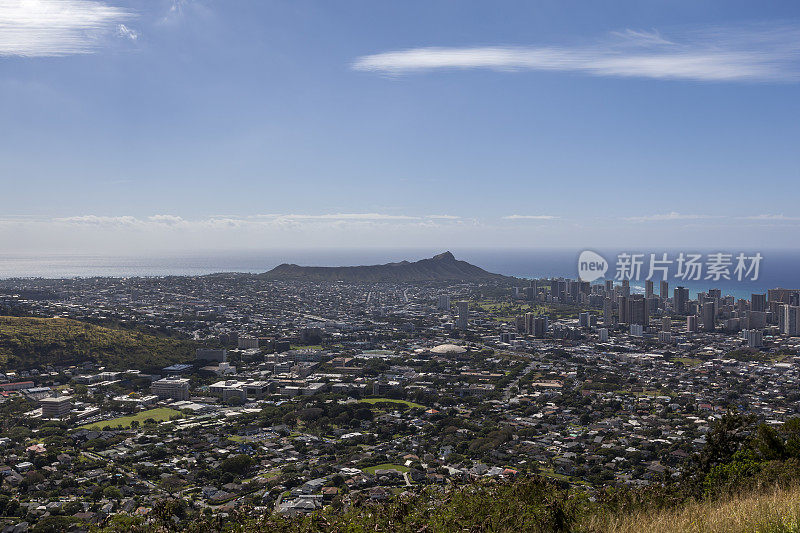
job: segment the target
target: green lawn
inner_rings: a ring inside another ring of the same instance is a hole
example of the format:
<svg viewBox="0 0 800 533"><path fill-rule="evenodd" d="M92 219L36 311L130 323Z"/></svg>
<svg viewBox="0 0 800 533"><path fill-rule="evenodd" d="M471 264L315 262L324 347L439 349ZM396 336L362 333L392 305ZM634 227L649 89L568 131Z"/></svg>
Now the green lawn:
<svg viewBox="0 0 800 533"><path fill-rule="evenodd" d="M137 414L98 422L82 426L80 428L101 430L107 426L115 429L119 426L128 429L133 421L138 421L141 426L146 419L153 419L158 422L169 420L174 416L181 416L180 412L176 410L168 408L157 408L135 413Z"/></svg>
<svg viewBox="0 0 800 533"><path fill-rule="evenodd" d="M386 463L364 468L363 471L370 474L374 474L376 470L395 470L401 473L409 472L409 468L402 465L399 465Z"/></svg>
<svg viewBox="0 0 800 533"><path fill-rule="evenodd" d="M428 408L420 404L403 400L384 398L369 398L360 400L360 402L365 403L373 404L380 403L392 403L403 404L411 408L415 408L426 409Z"/></svg>

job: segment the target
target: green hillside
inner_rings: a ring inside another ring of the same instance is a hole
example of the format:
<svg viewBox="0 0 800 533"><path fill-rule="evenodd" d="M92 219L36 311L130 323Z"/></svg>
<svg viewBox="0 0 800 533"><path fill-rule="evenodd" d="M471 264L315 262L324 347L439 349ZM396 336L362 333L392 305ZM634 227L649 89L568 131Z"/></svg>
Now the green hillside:
<svg viewBox="0 0 800 533"><path fill-rule="evenodd" d="M74 320L58 318L36 318L0 317L0 369L22 369L43 366L47 364L67 366L92 361L113 368L153 368L187 360L192 357L194 345L191 341L160 337L130 330L114 329L94 325Z"/></svg>

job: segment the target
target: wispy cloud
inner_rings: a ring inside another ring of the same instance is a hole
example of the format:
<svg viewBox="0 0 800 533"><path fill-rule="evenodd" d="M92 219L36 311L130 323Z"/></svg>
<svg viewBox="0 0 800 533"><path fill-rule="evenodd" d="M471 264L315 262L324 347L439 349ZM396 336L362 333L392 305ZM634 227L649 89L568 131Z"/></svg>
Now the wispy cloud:
<svg viewBox="0 0 800 533"><path fill-rule="evenodd" d="M127 39L134 40L138 37L138 33L121 23L134 15L130 12L122 8L112 6L102 1L88 0L1 0L0 5L0 56L23 56L27 57L56 56L91 53L100 45L104 37L114 33Z"/></svg>
<svg viewBox="0 0 800 533"><path fill-rule="evenodd" d="M631 217L626 217L622 220L633 222L673 221L692 220L704 219L722 218L718 216L705 214L684 214L676 212L669 212L671 213Z"/></svg>
<svg viewBox="0 0 800 533"><path fill-rule="evenodd" d="M797 81L800 77L800 25L729 27L712 27L681 32L674 36L667 37L656 31L638 31L630 29L616 32L592 45L549 46L426 47L392 51L359 57L351 66L356 70L396 75L441 69L476 69L483 68L499 70L571 71L600 76L653 78L660 79L685 79L699 81Z"/></svg>
<svg viewBox="0 0 800 533"><path fill-rule="evenodd" d="M133 226L141 223L142 221L132 216L108 216L86 215L63 217L52 219L57 223L94 226L100 227L101 226Z"/></svg>
<svg viewBox="0 0 800 533"><path fill-rule="evenodd" d="M117 35L128 39L134 41L138 40L139 34L138 32L128 27L124 24L118 24L117 29Z"/></svg>
<svg viewBox="0 0 800 533"><path fill-rule="evenodd" d="M298 214L276 215L274 217L295 220L416 220L421 217L375 213L336 213L334 214Z"/></svg>
<svg viewBox="0 0 800 533"><path fill-rule="evenodd" d="M169 25L176 24L182 21L189 15L198 15L205 16L211 13L209 9L204 4L204 2L195 0L171 0L168 8L159 22L163 25Z"/></svg>
<svg viewBox="0 0 800 533"><path fill-rule="evenodd" d="M159 214L146 217L138 217L126 215L118 216L84 215L35 220L36 224L53 223L64 225L114 229L127 228L137 228L144 229L154 227L162 228L166 227L190 229L199 228L262 227L266 226L285 227L315 226L320 227L340 227L347 225L416 224L416 225L438 223L446 224L459 223L462 218L450 215L429 215L417 216L397 214L369 213L298 214L297 214L264 214L244 216L232 215L220 215L196 219L187 219L173 214Z"/></svg>
<svg viewBox="0 0 800 533"><path fill-rule="evenodd" d="M512 215L504 216L503 219L508 220L555 220L561 217L549 215L524 215L514 214Z"/></svg>
<svg viewBox="0 0 800 533"><path fill-rule="evenodd" d="M800 221L800 217L792 216L787 216L783 214L761 214L757 215L747 216L742 217L747 220L762 221Z"/></svg>

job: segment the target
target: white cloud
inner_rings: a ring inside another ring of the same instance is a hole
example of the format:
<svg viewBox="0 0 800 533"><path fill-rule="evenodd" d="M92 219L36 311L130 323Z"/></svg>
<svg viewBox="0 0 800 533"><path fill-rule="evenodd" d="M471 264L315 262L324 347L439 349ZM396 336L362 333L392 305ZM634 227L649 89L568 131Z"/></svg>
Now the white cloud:
<svg viewBox="0 0 800 533"><path fill-rule="evenodd" d="M781 25L772 27L758 26L731 28L706 28L682 34L669 39L654 31L648 32L629 30L611 33L610 38L589 46L514 46L436 47L415 48L361 56L351 66L356 70L395 75L439 69L469 69L484 68L500 70L572 71L601 76L654 78L659 79L686 79L700 81L795 81L800 79L800 26Z"/></svg>
<svg viewBox="0 0 800 533"><path fill-rule="evenodd" d="M114 32L134 41L138 34L121 23L131 17L132 13L122 8L112 6L100 1L90 0L1 0L0 5L0 56L59 56L90 53L98 47L104 37Z"/></svg>
<svg viewBox="0 0 800 533"><path fill-rule="evenodd" d="M174 215L164 214L160 214L158 215L153 215L147 218L148 221L167 225L176 225L184 223L185 221L182 217Z"/></svg>
<svg viewBox="0 0 800 533"><path fill-rule="evenodd" d="M721 218L717 216L704 214L683 214L676 212L669 212L671 213L649 215L645 216L629 217L624 218L624 220L632 222L642 222L665 221L694 220L700 219Z"/></svg>
<svg viewBox="0 0 800 533"><path fill-rule="evenodd" d="M117 34L121 37L126 38L132 41L138 40L139 34L138 32L128 27L124 24L118 24L117 29Z"/></svg>
<svg viewBox="0 0 800 533"><path fill-rule="evenodd" d="M504 216L503 219L508 220L554 220L560 217L549 215L524 215L514 214L512 215Z"/></svg>

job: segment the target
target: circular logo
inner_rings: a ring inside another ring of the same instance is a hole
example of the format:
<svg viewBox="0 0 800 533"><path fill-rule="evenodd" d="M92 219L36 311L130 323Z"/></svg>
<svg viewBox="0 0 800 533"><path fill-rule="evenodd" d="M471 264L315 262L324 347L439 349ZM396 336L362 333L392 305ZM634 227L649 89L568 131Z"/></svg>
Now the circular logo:
<svg viewBox="0 0 800 533"><path fill-rule="evenodd" d="M580 253L578 260L578 276L581 281L591 282L603 276L608 271L608 262L600 255L592 251L587 250Z"/></svg>

